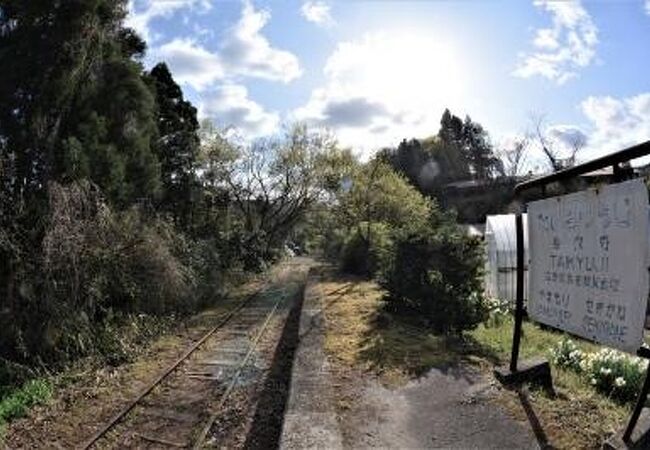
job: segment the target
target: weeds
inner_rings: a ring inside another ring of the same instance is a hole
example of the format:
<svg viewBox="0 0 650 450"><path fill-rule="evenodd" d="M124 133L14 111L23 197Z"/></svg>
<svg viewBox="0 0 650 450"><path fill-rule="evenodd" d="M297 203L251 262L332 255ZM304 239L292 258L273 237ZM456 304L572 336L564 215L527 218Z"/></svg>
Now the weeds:
<svg viewBox="0 0 650 450"><path fill-rule="evenodd" d="M36 405L45 403L50 399L53 389L51 384L47 381L43 379L35 379L26 383L19 389L5 396L0 402L0 427L11 420L24 416L30 408Z"/></svg>

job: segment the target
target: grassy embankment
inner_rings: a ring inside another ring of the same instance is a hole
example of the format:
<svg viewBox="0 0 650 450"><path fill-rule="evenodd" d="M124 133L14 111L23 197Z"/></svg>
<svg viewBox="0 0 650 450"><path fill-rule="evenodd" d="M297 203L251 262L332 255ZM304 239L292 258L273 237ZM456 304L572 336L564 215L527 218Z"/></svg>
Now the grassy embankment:
<svg viewBox="0 0 650 450"><path fill-rule="evenodd" d="M383 292L375 283L330 274L323 279L319 289L325 297L327 324L326 349L338 362L378 374L381 380L388 385L397 385L422 375L432 368L464 363L474 365L489 374L494 365L508 362L512 336L512 320L508 318L483 325L461 337L448 337L432 335L416 318L406 319L396 317L382 310ZM496 398L511 414L523 421L536 421L537 438L559 448L597 448L608 435L620 429L629 414L630 404L623 405L595 391L583 377L572 371L552 366L555 394L530 387L524 387L518 390L501 390ZM549 357L550 350L564 337L562 333L545 330L531 323L525 323L521 349L521 358L537 356ZM601 347L582 341L576 343L582 351L596 351Z"/></svg>

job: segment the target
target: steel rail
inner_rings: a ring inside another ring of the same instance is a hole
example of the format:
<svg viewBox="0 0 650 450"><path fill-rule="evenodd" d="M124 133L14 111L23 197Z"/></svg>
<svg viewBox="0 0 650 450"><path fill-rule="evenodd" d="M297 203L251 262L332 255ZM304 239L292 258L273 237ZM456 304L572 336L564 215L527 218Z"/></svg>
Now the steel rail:
<svg viewBox="0 0 650 450"><path fill-rule="evenodd" d="M219 416L223 407L234 388L244 368L248 363L248 361L257 347L270 322L283 298L279 298L272 309L268 314L262 326L251 344L247 353L229 383L226 389L222 395L215 409L201 430L192 448L195 450L201 449L208 434L214 423Z"/></svg>
<svg viewBox="0 0 650 450"><path fill-rule="evenodd" d="M216 332L228 323L234 316L238 312L243 308L265 288L261 288L251 294L244 300L224 315L220 322L211 329L198 341L194 344L180 357L145 388L130 402L121 410L109 420L109 421L81 446L77 448L82 450L86 450L90 448L118 423L146 396L167 377L184 361L191 355Z"/></svg>

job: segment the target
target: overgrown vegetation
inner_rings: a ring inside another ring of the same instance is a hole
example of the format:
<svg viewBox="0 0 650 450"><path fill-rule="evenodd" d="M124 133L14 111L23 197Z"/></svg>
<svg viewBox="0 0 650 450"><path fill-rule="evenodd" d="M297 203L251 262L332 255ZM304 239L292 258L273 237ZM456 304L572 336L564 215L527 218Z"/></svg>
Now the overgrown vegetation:
<svg viewBox="0 0 650 450"><path fill-rule="evenodd" d="M285 255L313 251L335 262L345 272L377 280L387 292L377 321L399 319L404 334L382 336L397 349L419 343L419 333L425 332L429 340L422 350L428 352L460 342L487 317L489 308L481 290L482 250L480 242L463 234L456 221L479 220L489 211L504 209L511 198L504 194L519 170L506 170L496 155L485 128L468 117L463 120L445 109L437 134L421 140L404 140L399 146L382 150L364 163L349 149L341 149L333 135L297 123L272 136L254 140L197 120L197 109L186 99L164 62L144 70L145 42L123 23L127 13L127 0L79 0L72 2L6 0L0 8L0 62L11 70L0 71L0 389L21 391L28 381L89 356L115 366L129 360L132 351L183 317L223 298L230 285L248 274L260 272ZM458 181L489 191L489 199L471 202L450 193ZM376 352L393 352L391 348L375 345ZM511 163L519 166L520 154Z"/></svg>
<svg viewBox="0 0 650 450"><path fill-rule="evenodd" d="M399 235L395 240L395 246L385 266L381 279L381 284L388 292L388 306L390 310L415 315L426 320L427 324L437 333L459 332L472 329L487 318L487 306L482 290L483 252L481 242L477 239L468 238L456 227L451 224L442 223L437 227L430 225L421 229ZM440 220L432 219L434 223Z"/></svg>
<svg viewBox="0 0 650 450"><path fill-rule="evenodd" d="M466 236L457 225L453 213L441 209L435 199L424 195L385 162L380 155L365 164L349 164L340 188L334 191L327 204L330 217L320 210L309 233L322 236L318 241L322 246L322 253L339 264L345 273L376 278L387 291L387 307L391 312L417 317L435 333L458 333L475 327L486 318L487 309L482 290L483 249L480 241Z"/></svg>
<svg viewBox="0 0 650 450"><path fill-rule="evenodd" d="M305 212L337 186L345 155L330 136L298 124L268 139L253 141L239 138L207 123L200 127L196 108L186 100L164 62L145 72L142 62L147 44L125 24L127 1L83 0L72 2L28 2L9 0L0 5L0 61L13 70L0 73L0 389L17 389L30 379L59 369L75 360L90 356L114 365L128 361L133 350L186 315L223 298L229 286L249 273L260 272L286 253L286 247Z"/></svg>

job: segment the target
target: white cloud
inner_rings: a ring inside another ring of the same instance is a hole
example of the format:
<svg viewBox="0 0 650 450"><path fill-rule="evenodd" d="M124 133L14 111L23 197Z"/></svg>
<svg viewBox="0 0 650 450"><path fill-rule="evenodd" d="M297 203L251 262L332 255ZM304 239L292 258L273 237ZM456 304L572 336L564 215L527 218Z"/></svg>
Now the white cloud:
<svg viewBox="0 0 650 450"><path fill-rule="evenodd" d="M260 105L249 98L246 87L238 84L227 83L210 90L204 94L203 100L199 105L199 117L208 118L223 126L233 126L245 133L247 137L252 138L270 134L277 130L279 122L279 117L277 113L267 111Z"/></svg>
<svg viewBox="0 0 650 450"><path fill-rule="evenodd" d="M152 20L160 17L169 18L177 11L188 8L193 9L198 7L203 11L209 10L211 6L210 0L129 0L128 5L128 14L125 22L127 27L132 28L137 31L144 40L151 43L158 39L159 35L152 33L150 25Z"/></svg>
<svg viewBox="0 0 650 450"><path fill-rule="evenodd" d="M226 31L223 41L218 50L212 51L190 38L177 38L151 50L153 60L163 60L167 62L179 83L191 86L197 90L204 90L218 81L228 80L233 81L240 77L252 77L287 83L300 76L302 71L297 57L290 52L272 47L268 40L260 32L271 17L267 11L257 10L247 1L243 7L241 18L235 25Z"/></svg>
<svg viewBox="0 0 650 450"><path fill-rule="evenodd" d="M441 115L445 107L453 108L456 113L463 114L462 105L467 106L467 102L463 100L466 71L455 57L459 53L438 37L425 31L412 30L411 32L389 32L369 33L357 40L339 43L327 60L324 70L326 81L324 85L314 90L309 99L303 106L294 110L290 118L332 128L336 133L341 143L367 152L388 145L396 145L402 138L428 136L437 132Z"/></svg>
<svg viewBox="0 0 650 450"><path fill-rule="evenodd" d="M156 57L167 62L176 80L181 84L188 85L197 90L203 90L218 80L224 78L225 72L223 65L218 55L210 52L190 39L184 39L178 38L163 45L154 52Z"/></svg>
<svg viewBox="0 0 650 450"><path fill-rule="evenodd" d="M262 35L261 31L271 18L270 12L263 10L256 10L250 2L246 1L243 8L242 15L238 23L228 31L220 51L220 55L229 73L267 79L287 83L301 76L302 72L298 58L292 53L284 50L273 48L266 37Z"/></svg>
<svg viewBox="0 0 650 450"><path fill-rule="evenodd" d="M593 129L589 142L590 156L596 156L623 149L650 139L650 92L645 92L632 97L618 98L607 96L591 96L584 100L580 106L582 111L591 122Z"/></svg>
<svg viewBox="0 0 650 450"><path fill-rule="evenodd" d="M301 8L301 13L306 20L320 26L327 27L334 25L334 21L331 14L329 5L322 1L306 1Z"/></svg>
<svg viewBox="0 0 650 450"><path fill-rule="evenodd" d="M513 74L523 78L527 78L537 75L547 78L557 83L562 84L578 75L578 70L586 67L592 63L596 56L596 46L598 42L598 30L591 17L582 5L580 0L559 1L547 0L535 0L534 5L551 14L553 24L551 28L542 28L537 30L533 42L534 51L520 55L520 60Z"/></svg>
<svg viewBox="0 0 650 450"><path fill-rule="evenodd" d="M575 148L584 148L588 141L588 137L580 127L574 125L557 124L550 126L547 130L547 136L561 147L559 150L566 152L570 152Z"/></svg>
<svg viewBox="0 0 650 450"><path fill-rule="evenodd" d="M646 0L645 3L645 10L648 15L650 15L650 0Z"/></svg>

